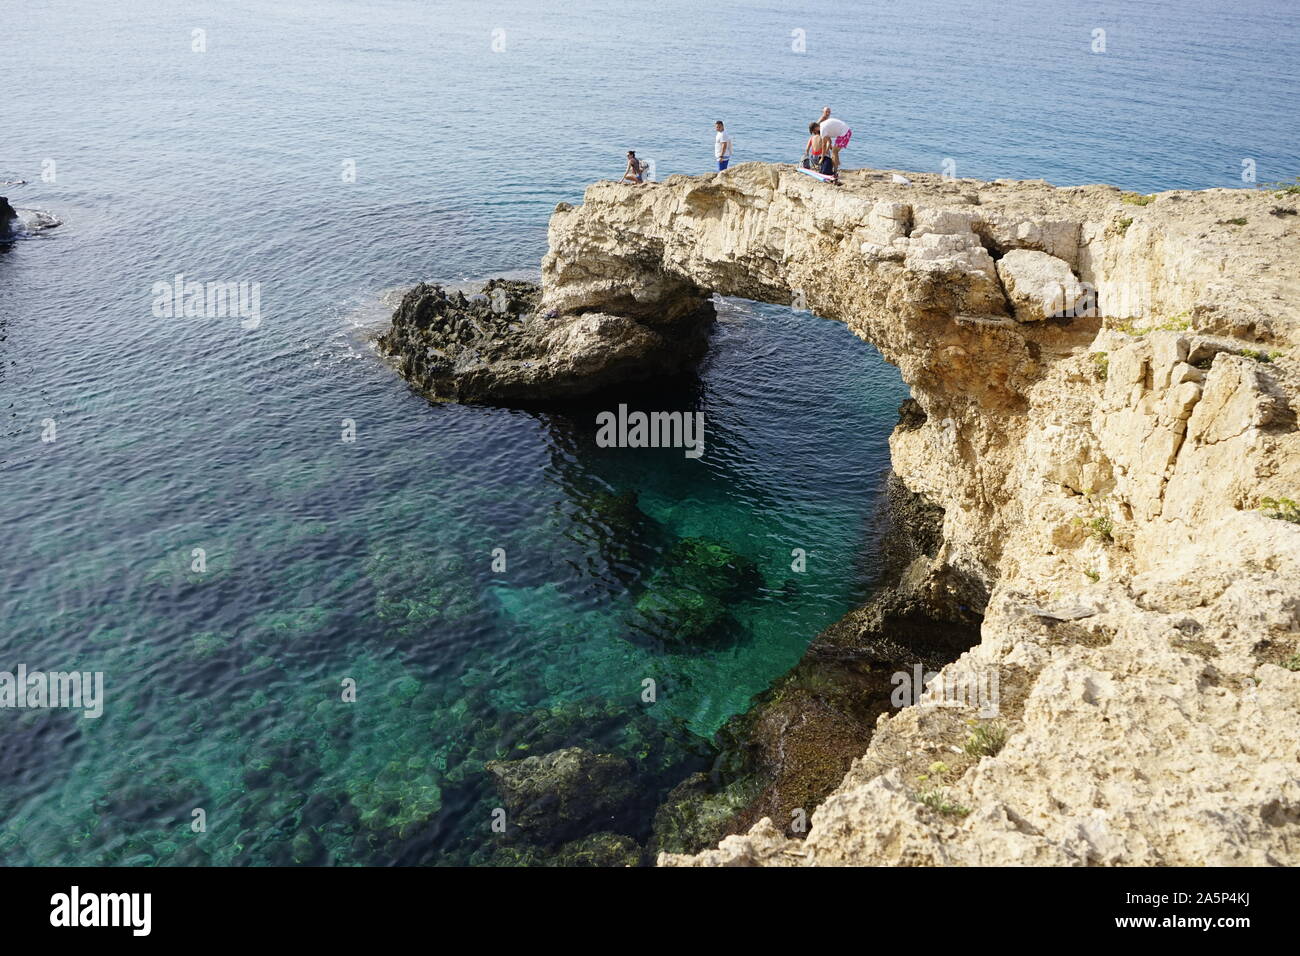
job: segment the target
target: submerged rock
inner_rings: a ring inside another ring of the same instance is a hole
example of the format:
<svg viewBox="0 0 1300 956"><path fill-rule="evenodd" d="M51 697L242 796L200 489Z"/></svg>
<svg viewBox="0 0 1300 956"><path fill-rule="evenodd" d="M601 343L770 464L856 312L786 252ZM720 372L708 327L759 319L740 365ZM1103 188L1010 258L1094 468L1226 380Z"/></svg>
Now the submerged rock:
<svg viewBox="0 0 1300 956"><path fill-rule="evenodd" d="M467 740L452 749L448 760L453 764L472 763L487 751L488 757L478 762L479 770L487 760L510 761L575 747L594 752L612 751L629 757L638 776L676 782L688 766L694 768L708 749L707 742L672 722L664 722L640 710L629 710L625 703L593 697L565 702L519 714L503 713L499 720L479 730L480 741L477 749Z"/></svg>
<svg viewBox="0 0 1300 956"><path fill-rule="evenodd" d="M631 490L617 492L601 488L588 493L573 491L574 503L577 507L572 516L566 516L565 536L587 548L593 549L599 555L610 578L624 588L634 586L652 562L665 536L660 524L640 508L638 492Z"/></svg>
<svg viewBox="0 0 1300 956"><path fill-rule="evenodd" d="M695 647L705 644L719 644L735 636L739 624L718 597L689 588L669 584L650 588L637 601L631 626L634 631L669 645L680 647Z"/></svg>
<svg viewBox="0 0 1300 956"><path fill-rule="evenodd" d="M642 861L641 847L631 838L625 835L608 832L599 832L561 846L548 865L560 867L621 867L638 866Z"/></svg>
<svg viewBox="0 0 1300 956"><path fill-rule="evenodd" d="M399 371L411 384L439 400L496 404L529 404L577 397L613 385L686 371L703 355L713 311L707 300L692 297L686 310L665 310L646 316L584 311L561 315L537 312L540 289L526 282L493 279L475 296L447 292L441 285L420 283L405 295L394 314L391 329L377 340L382 351L397 359Z"/></svg>
<svg viewBox="0 0 1300 956"><path fill-rule="evenodd" d="M740 778L723 787L706 773L697 773L690 776L670 792L655 814L653 833L648 849L653 857L660 853L694 853L715 845L735 828L737 818L755 798L761 786L756 777Z"/></svg>
<svg viewBox="0 0 1300 956"><path fill-rule="evenodd" d="M667 554L666 575L675 583L709 592L729 601L740 600L753 595L763 584L762 576L753 560L737 552L724 543L703 538L693 537L680 539Z"/></svg>
<svg viewBox="0 0 1300 956"><path fill-rule="evenodd" d="M425 634L438 627L463 621L480 612L481 606L474 579L469 575L464 557L454 552L431 552L404 542L386 543L375 545L365 562L364 571L375 589L375 615L398 635L410 637Z"/></svg>
<svg viewBox="0 0 1300 956"><path fill-rule="evenodd" d="M486 861L488 865L496 867L625 867L642 865L643 857L640 845L629 836L608 832L600 832L563 844L552 851L525 844L513 844L498 848Z"/></svg>
<svg viewBox="0 0 1300 956"><path fill-rule="evenodd" d="M634 632L676 647L692 647L717 644L735 636L739 625L729 610L732 604L751 598L764 584L756 563L722 543L702 538L684 538L676 542L667 552L664 563L651 577L644 593L638 598L630 625Z"/></svg>
<svg viewBox="0 0 1300 956"><path fill-rule="evenodd" d="M817 635L798 664L758 698L748 711L730 720L718 734L721 753L715 781L699 775L670 794L656 816L653 849L671 853L692 853L728 834L743 832L767 816L785 836L804 837L813 811L838 786L853 763L868 748L878 719L893 710L894 675L921 665L924 671L936 671L977 642L982 598L976 589L936 558L942 543L943 511L907 489L892 475L884 493L886 532L879 546L884 565L882 583L873 599ZM899 426L906 427L906 408Z"/></svg>
<svg viewBox="0 0 1300 956"><path fill-rule="evenodd" d="M484 768L495 777L496 786L508 815L508 823L516 827L531 841L543 844L554 844L577 838L597 829L619 829L625 825L624 814L636 796L632 768L625 759L609 754L595 754L577 746L514 761L489 761Z"/></svg>

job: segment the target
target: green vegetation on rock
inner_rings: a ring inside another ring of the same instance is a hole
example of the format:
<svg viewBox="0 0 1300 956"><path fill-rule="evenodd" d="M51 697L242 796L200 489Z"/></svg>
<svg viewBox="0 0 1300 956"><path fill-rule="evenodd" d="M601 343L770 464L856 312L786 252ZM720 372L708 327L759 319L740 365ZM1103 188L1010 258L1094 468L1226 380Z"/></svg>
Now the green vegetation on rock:
<svg viewBox="0 0 1300 956"><path fill-rule="evenodd" d="M921 792L916 795L917 800L935 812L946 815L965 816L971 812L969 808L952 800L949 791L937 788Z"/></svg>
<svg viewBox="0 0 1300 956"><path fill-rule="evenodd" d="M974 724L964 744L964 749L967 754L975 757L994 756L999 753L1005 744L1008 734L1005 724L995 721Z"/></svg>
<svg viewBox="0 0 1300 956"><path fill-rule="evenodd" d="M1295 500L1288 498L1282 498L1262 497L1260 501L1260 510L1264 511L1267 517L1300 524L1300 505Z"/></svg>

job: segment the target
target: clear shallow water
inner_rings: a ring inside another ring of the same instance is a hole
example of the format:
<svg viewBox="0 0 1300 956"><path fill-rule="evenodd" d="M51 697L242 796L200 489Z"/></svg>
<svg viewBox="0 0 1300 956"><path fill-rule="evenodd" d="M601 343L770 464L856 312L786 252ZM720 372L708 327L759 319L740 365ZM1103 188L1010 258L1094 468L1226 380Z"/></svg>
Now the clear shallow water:
<svg viewBox="0 0 1300 956"><path fill-rule="evenodd" d="M690 770L706 737L795 661L810 637L861 598L873 571L871 512L902 387L895 372L840 326L772 307L727 304L698 388L661 395L660 405L704 410L709 450L699 462L675 452L596 449L591 412L537 413L431 405L409 392L367 345L391 307L384 294L420 279L453 280L535 271L553 203L578 200L586 181L619 174L629 145L665 174L708 170L714 117L727 118L741 159L797 156L807 122L827 100L856 128L848 163L937 170L951 156L960 175L1042 177L1062 184L1102 180L1137 189L1240 184L1241 158L1254 158L1261 181L1300 174L1290 120L1297 100L1296 13L1287 3L858 4L827 17L824 4L564 5L374 2L159 4L62 0L6 12L0 67L6 95L0 178L33 180L4 190L17 206L52 210L66 225L0 252L0 667L104 670L109 701L98 722L65 713L0 712L0 863L484 862L491 858L483 761L581 743L630 757L653 792ZM630 633L631 607L675 538L718 539L759 565L763 588L735 609L737 635L706 653L664 651ZM193 279L260 282L263 325L245 332L235 319L154 319L151 287L180 271ZM810 550L808 573L789 572L790 548ZM1107 54L1087 51L1096 26L1107 29ZM808 54L790 53L791 30L807 30ZM357 680L357 704L339 701L342 678ZM195 806L208 811L206 834L188 829ZM658 681L658 702L640 703L644 678ZM206 29L207 53L190 52L192 29ZM490 571L495 547L507 549L508 572ZM343 418L356 421L357 442L339 441ZM192 548L206 550L207 571L191 572ZM43 420L57 421L57 441L40 442ZM40 180L44 160L57 162L56 182ZM492 30L504 30L505 52L491 53ZM644 521L618 501L633 492Z"/></svg>

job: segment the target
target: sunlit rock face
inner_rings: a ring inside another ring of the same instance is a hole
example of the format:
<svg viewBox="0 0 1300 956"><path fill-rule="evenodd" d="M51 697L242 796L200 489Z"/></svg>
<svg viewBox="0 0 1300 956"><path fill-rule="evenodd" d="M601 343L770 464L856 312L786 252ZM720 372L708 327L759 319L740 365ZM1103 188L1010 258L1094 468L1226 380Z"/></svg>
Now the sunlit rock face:
<svg viewBox="0 0 1300 956"><path fill-rule="evenodd" d="M378 340L379 349L391 357L406 380L435 400L506 405L521 405L560 401L614 386L688 371L705 352L708 328L713 320L713 307L704 300L694 301L685 313L648 323L637 317L594 312L560 314L537 311L538 287L526 282L493 279L471 296L423 283L409 290L395 311L390 328Z"/></svg>
<svg viewBox="0 0 1300 956"><path fill-rule="evenodd" d="M1297 864L1300 855L1300 528L1285 501L1300 499L1300 324L1300 243L1293 198L1240 189L1134 196L1104 185L1057 189L1043 182L950 180L914 173L906 186L875 170L849 173L838 189L779 166L753 163L719 174L635 187L596 183L579 206L560 205L552 218L539 312L561 322L590 314L617 316L664 333L666 341L712 292L792 305L847 324L900 368L918 409L890 440L894 469L906 486L943 509L943 541L929 574L935 591L953 579L979 583L988 595L981 643L941 672L944 681L1000 675L1001 699L993 719L972 708L911 706L879 721L868 750L814 815L805 841L765 822L697 857L663 856L661 863L805 864L810 863Z"/></svg>

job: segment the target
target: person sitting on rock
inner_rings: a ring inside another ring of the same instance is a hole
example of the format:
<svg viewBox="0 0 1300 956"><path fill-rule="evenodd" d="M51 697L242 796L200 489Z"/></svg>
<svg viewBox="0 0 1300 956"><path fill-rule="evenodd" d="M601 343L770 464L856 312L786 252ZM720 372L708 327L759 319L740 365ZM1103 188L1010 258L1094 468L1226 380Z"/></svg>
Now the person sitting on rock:
<svg viewBox="0 0 1300 956"><path fill-rule="evenodd" d="M822 136L827 140L833 163L834 173L838 176L840 165L840 151L847 146L851 138L852 131L845 122L832 116L830 107L826 105L818 122Z"/></svg>
<svg viewBox="0 0 1300 956"><path fill-rule="evenodd" d="M630 149L627 154L627 166L621 182L635 184L644 184L644 171L648 168L648 164L638 160L634 151Z"/></svg>
<svg viewBox="0 0 1300 956"><path fill-rule="evenodd" d="M834 166L828 154L826 140L821 132L819 123L814 122L809 124L809 137L806 143L802 163L803 167L823 174L830 174Z"/></svg>

